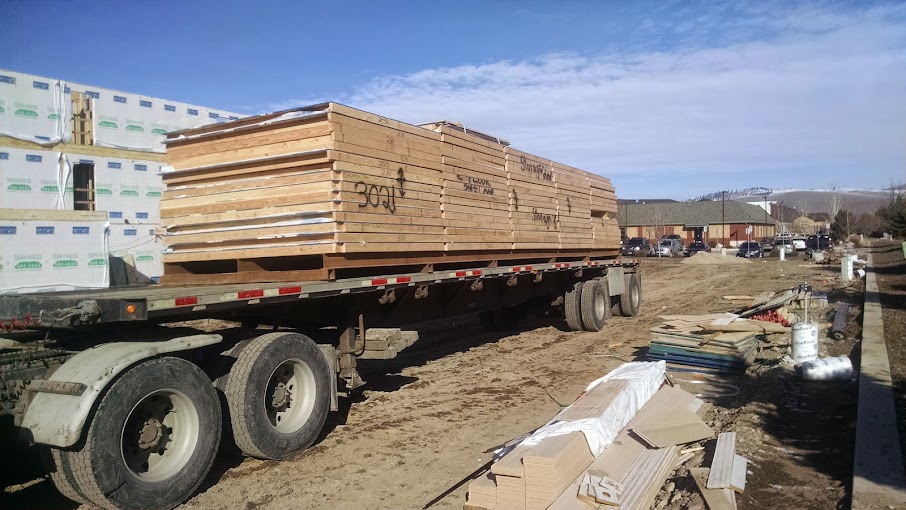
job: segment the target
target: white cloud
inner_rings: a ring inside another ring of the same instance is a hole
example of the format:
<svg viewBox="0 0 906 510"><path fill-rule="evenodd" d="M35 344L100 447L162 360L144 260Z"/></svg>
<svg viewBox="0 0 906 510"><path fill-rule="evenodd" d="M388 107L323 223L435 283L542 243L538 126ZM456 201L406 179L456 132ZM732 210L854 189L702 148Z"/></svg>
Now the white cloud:
<svg viewBox="0 0 906 510"><path fill-rule="evenodd" d="M461 121L466 125L509 140L516 147L612 177L624 196L668 195L683 198L738 183L771 186L819 186L835 180L843 185L880 187L902 178L906 119L906 25L902 24L903 9L893 6L843 15L807 6L784 12L755 12L749 17L727 21L729 30L759 28L772 36L713 47L699 45L671 52L608 53L595 55L551 54L525 60L422 70L408 75L379 77L353 90L344 103L414 123L443 119Z"/></svg>

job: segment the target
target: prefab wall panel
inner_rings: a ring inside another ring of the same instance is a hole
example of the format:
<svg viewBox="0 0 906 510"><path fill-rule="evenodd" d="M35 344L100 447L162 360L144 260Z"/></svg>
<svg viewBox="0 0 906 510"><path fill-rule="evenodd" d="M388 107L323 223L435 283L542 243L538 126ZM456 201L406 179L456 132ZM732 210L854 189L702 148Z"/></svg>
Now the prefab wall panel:
<svg viewBox="0 0 906 510"><path fill-rule="evenodd" d="M89 212L29 210L0 210L0 294L13 294L34 292L105 288L109 285L106 215L98 212Z"/></svg>
<svg viewBox="0 0 906 510"><path fill-rule="evenodd" d="M69 168L60 152L0 147L0 209L72 209L72 190L66 188L70 185L69 178Z"/></svg>
<svg viewBox="0 0 906 510"><path fill-rule="evenodd" d="M40 143L54 143L68 139L71 132L71 106L68 93L62 81L13 72L0 69L0 134Z"/></svg>
<svg viewBox="0 0 906 510"><path fill-rule="evenodd" d="M68 85L72 91L83 92L93 100L94 123L93 127L94 145L116 148L165 153L163 142L168 132L180 130L228 120L235 120L242 117L238 114L158 98L123 92L81 84L73 83Z"/></svg>

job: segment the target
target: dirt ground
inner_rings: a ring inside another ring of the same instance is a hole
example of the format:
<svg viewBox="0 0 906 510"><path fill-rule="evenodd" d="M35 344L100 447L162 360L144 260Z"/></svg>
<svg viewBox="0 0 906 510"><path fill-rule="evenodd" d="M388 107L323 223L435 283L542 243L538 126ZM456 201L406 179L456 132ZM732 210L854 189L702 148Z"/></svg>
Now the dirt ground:
<svg viewBox="0 0 906 510"><path fill-rule="evenodd" d="M857 342L861 317L861 282L850 289L837 289L839 269L817 266L801 258L784 261L764 259L742 264L710 265L682 264L680 259L643 260L643 310L637 318L613 318L601 333L567 332L561 319L533 319L522 324L517 334L486 333L472 316L417 325L421 340L391 361L363 361L361 371L368 385L349 399L341 399L341 411L332 415L320 440L309 450L283 462L244 459L231 452L222 453L199 493L180 508L223 510L310 508L331 509L421 509L489 460L491 449L547 422L562 406L571 403L587 384L625 361L643 359L649 338L648 329L660 323L657 315L723 312L733 308L722 296L784 290L806 282L818 290L829 290L830 301L845 300L853 304L851 337L844 341L829 340L823 327L821 355L850 354ZM710 403L705 419L716 431L737 431L737 452L750 460L746 492L738 497L739 509L769 508L824 509L849 507L857 387L855 382L803 383L780 360L789 344L789 336L775 335L763 342L764 352L746 374L730 376L675 375L680 385ZM4 508L74 508L62 501L48 481L39 481L14 493ZM682 467L668 480L673 492L660 494L658 509L704 509L704 504ZM467 482L436 502L434 509L461 509L465 501ZM710 465L713 440L686 466Z"/></svg>

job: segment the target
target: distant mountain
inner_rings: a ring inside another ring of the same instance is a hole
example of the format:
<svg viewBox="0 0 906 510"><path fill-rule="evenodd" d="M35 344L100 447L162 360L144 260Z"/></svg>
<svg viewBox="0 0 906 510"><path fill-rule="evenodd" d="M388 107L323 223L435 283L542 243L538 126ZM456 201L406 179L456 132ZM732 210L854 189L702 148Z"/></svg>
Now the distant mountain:
<svg viewBox="0 0 906 510"><path fill-rule="evenodd" d="M725 197L729 200L733 200L756 203L766 201L779 203L786 207L791 207L805 214L829 213L829 200L835 193L840 195L843 208L857 214L876 212L889 198L891 192L903 192L903 186L895 186L884 190L824 189L802 190L795 189L775 190L760 187L729 191ZM698 197L692 200L721 200L721 192L716 192Z"/></svg>

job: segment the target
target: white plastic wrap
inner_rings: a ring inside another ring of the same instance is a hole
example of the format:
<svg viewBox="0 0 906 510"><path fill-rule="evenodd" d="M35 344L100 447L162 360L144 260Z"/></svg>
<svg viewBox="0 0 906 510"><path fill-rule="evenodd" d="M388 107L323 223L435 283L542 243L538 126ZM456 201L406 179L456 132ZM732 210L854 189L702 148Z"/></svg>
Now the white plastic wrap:
<svg viewBox="0 0 906 510"><path fill-rule="evenodd" d="M34 292L105 288L109 286L107 222L104 213L73 211L18 210L0 210L0 294L17 294Z"/></svg>
<svg viewBox="0 0 906 510"><path fill-rule="evenodd" d="M76 159L72 162L89 162L94 165L95 175L96 209L110 212L110 223L147 224L160 224L160 204L163 188L160 171L161 162L90 156L69 156Z"/></svg>
<svg viewBox="0 0 906 510"><path fill-rule="evenodd" d="M162 256L164 247L162 241L155 234L156 225L146 224L135 225L113 224L110 228L110 236L109 249L112 256L123 257L131 255L136 269L142 279L157 281L163 273Z"/></svg>
<svg viewBox="0 0 906 510"><path fill-rule="evenodd" d="M72 209L71 168L67 160L58 152L38 150L0 147L0 208L15 209Z"/></svg>
<svg viewBox="0 0 906 510"><path fill-rule="evenodd" d="M164 152L163 140L168 132L207 125L212 123L238 119L241 115L179 102L86 85L73 83L70 89L89 95L93 101L94 120L93 131L95 145L108 147L157 152Z"/></svg>
<svg viewBox="0 0 906 510"><path fill-rule="evenodd" d="M14 72L0 69L0 134L45 145L52 145L61 141L68 141L71 137L71 102L66 84L62 81Z"/></svg>
<svg viewBox="0 0 906 510"><path fill-rule="evenodd" d="M628 384L613 400L607 409L598 417L572 421L557 421L556 418L539 429L520 444L527 446L539 444L545 438L567 434L578 431L584 434L593 455L597 457L611 444L616 436L657 391L665 381L666 364L663 360L656 362L635 362L625 363L601 378L588 385L586 392L590 391L600 383L610 380L628 380Z"/></svg>

